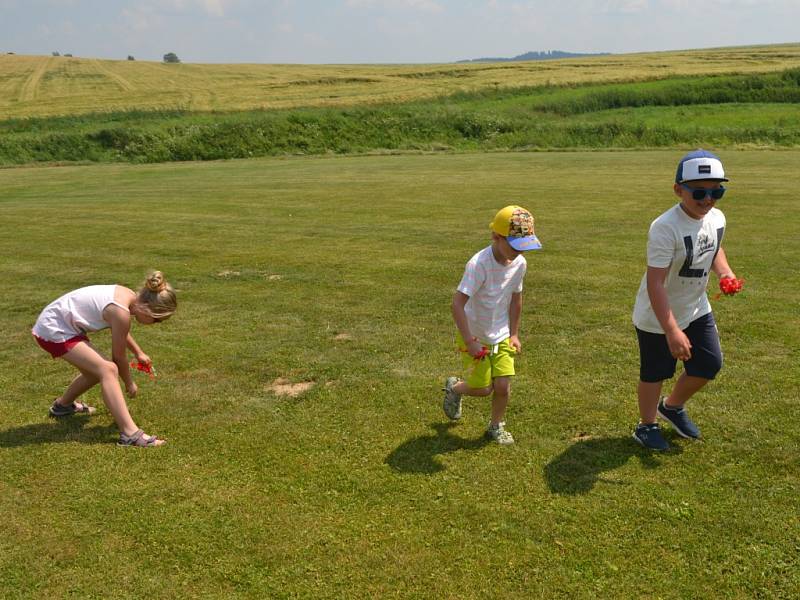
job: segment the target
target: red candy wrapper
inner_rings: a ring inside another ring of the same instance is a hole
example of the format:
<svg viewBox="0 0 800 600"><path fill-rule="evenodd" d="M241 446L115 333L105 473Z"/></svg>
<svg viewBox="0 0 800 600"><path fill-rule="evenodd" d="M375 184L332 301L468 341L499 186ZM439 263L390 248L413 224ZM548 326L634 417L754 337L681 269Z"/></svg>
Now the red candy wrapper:
<svg viewBox="0 0 800 600"><path fill-rule="evenodd" d="M482 346L481 350L475 358L475 360L481 360L490 354L489 348L485 347L487 346Z"/></svg>
<svg viewBox="0 0 800 600"><path fill-rule="evenodd" d="M156 375L155 369L152 364L148 364L140 362L134 360L130 362L130 367L148 374L151 379L155 379Z"/></svg>
<svg viewBox="0 0 800 600"><path fill-rule="evenodd" d="M490 350L487 346L482 346L480 351L477 356L474 357L474 360L477 361L483 360L484 358L490 354ZM468 350L466 349L461 350L461 352L468 352ZM477 338L473 338L473 341L477 341Z"/></svg>
<svg viewBox="0 0 800 600"><path fill-rule="evenodd" d="M731 278L726 278L720 279L719 284L721 292L714 297L715 300L719 298L723 294L726 295L734 295L742 290L745 280L743 279Z"/></svg>

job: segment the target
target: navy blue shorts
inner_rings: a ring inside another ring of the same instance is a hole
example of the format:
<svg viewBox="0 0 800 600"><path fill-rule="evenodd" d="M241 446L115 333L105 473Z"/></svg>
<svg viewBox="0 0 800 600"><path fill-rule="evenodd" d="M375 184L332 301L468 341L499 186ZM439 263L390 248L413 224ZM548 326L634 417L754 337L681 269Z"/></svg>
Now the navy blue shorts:
<svg viewBox="0 0 800 600"><path fill-rule="evenodd" d="M692 322L684 331L691 343L691 358L683 363L687 375L713 380L722 367L723 359L716 324L712 313L708 313ZM636 328L640 353L640 380L644 382L658 382L672 378L675 372L677 361L670 353L665 334L649 333Z"/></svg>

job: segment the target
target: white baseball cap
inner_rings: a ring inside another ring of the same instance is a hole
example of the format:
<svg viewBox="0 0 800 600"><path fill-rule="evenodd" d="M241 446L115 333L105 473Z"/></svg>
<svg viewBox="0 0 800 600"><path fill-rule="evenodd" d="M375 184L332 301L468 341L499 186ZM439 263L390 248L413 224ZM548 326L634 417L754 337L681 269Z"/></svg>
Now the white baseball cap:
<svg viewBox="0 0 800 600"><path fill-rule="evenodd" d="M721 161L717 156L710 152L700 149L685 155L679 162L676 174L675 182L680 183L697 180L710 180L727 181Z"/></svg>

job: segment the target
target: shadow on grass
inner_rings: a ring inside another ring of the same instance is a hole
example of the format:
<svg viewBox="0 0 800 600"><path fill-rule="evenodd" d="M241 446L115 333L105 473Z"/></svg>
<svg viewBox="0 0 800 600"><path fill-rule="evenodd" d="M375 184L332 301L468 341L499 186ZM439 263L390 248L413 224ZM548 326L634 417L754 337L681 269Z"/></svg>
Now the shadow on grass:
<svg viewBox="0 0 800 600"><path fill-rule="evenodd" d="M432 423L431 427L436 431L435 435L420 436L406 441L388 455L385 461L393 470L405 473L426 474L432 474L446 469L436 457L440 455L460 450L476 450L489 443L485 436L474 439L465 439L451 434L449 430L457 424L453 423Z"/></svg>
<svg viewBox="0 0 800 600"><path fill-rule="evenodd" d="M680 446L672 445L672 450L666 454L659 454L641 447L629 436L594 439L577 441L548 463L544 469L545 478L551 491L558 494L569 495L577 495L589 493L598 481L618 485L625 484L617 480L608 480L601 477L601 473L619 468L626 464L631 457L638 457L644 468L652 469L660 466L660 457L671 454L678 454L682 452Z"/></svg>
<svg viewBox="0 0 800 600"><path fill-rule="evenodd" d="M0 431L0 447L16 447L35 444L64 443L76 441L87 444L108 443L113 440L118 431L116 426L112 424L103 426L85 427L91 420L87 417L81 417L73 416L41 423L27 425Z"/></svg>

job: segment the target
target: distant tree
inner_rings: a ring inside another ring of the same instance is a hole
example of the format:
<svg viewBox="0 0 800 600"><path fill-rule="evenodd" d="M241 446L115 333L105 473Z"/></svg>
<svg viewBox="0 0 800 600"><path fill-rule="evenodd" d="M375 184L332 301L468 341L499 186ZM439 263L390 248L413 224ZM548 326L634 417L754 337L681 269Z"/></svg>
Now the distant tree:
<svg viewBox="0 0 800 600"><path fill-rule="evenodd" d="M52 56L56 57L60 56L60 53L56 51L53 51L52 54Z"/></svg>
<svg viewBox="0 0 800 600"><path fill-rule="evenodd" d="M62 56L68 57L72 57L73 55L70 53L66 53Z"/></svg>
<svg viewBox="0 0 800 600"><path fill-rule="evenodd" d="M128 61L134 61L135 59L136 58L132 55L128 55L127 58Z"/></svg>
<svg viewBox="0 0 800 600"><path fill-rule="evenodd" d="M171 52L166 54L163 57L163 62L166 63L179 63L181 62L177 55Z"/></svg>

